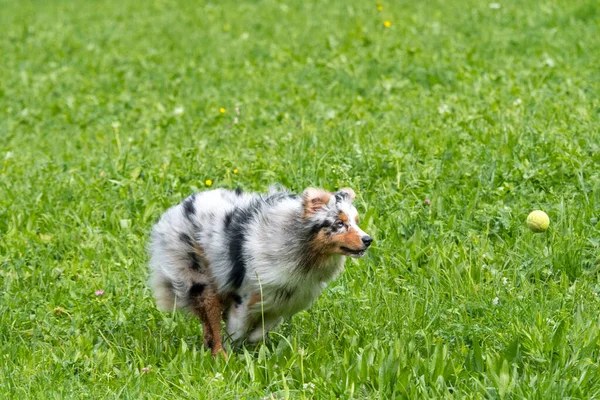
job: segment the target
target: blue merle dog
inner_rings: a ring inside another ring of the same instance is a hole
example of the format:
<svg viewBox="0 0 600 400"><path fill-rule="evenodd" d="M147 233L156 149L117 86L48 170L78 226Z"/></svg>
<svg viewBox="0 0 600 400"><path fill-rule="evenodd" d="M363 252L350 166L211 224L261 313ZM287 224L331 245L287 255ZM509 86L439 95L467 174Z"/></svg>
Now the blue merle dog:
<svg viewBox="0 0 600 400"><path fill-rule="evenodd" d="M221 319L225 319L227 334L235 341L258 342L269 331L274 329L286 318L308 307L320 294L328 282L340 274L344 268L345 256L362 257L373 239L359 228L357 210L352 204L356 194L352 189L344 188L335 193L308 187L301 195L273 190L265 194L249 193L219 189L193 194L177 205L167 210L153 229L150 250L151 285L159 308L167 311L183 307L200 317L203 327L204 344L215 354L223 350L221 331Z"/></svg>

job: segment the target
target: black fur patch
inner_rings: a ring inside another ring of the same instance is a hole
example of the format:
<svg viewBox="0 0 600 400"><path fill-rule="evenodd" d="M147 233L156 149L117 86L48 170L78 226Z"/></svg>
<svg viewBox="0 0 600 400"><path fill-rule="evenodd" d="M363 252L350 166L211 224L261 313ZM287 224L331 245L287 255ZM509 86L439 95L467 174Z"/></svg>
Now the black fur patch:
<svg viewBox="0 0 600 400"><path fill-rule="evenodd" d="M242 209L235 209L232 213L232 219L227 230L229 245L229 254L232 265L232 268L229 277L229 281L235 289L241 287L246 273L246 263L244 259L243 248L246 239L245 235L247 226L260 209L260 203L254 202L246 208Z"/></svg>
<svg viewBox="0 0 600 400"><path fill-rule="evenodd" d="M206 287L206 285L201 283L194 283L191 287L189 291L189 296L192 300L193 299L200 296L203 292Z"/></svg>
<svg viewBox="0 0 600 400"><path fill-rule="evenodd" d="M193 216L196 212L194 205L194 202L196 194L194 194L185 199L183 203L183 204L185 216L191 221Z"/></svg>
<svg viewBox="0 0 600 400"><path fill-rule="evenodd" d="M231 223L233 215L233 212L230 212L226 214L224 221L224 225L225 229L228 229Z"/></svg>
<svg viewBox="0 0 600 400"><path fill-rule="evenodd" d="M241 296L236 293L232 293L231 296L231 297L236 304L241 304L242 302L243 301Z"/></svg>
<svg viewBox="0 0 600 400"><path fill-rule="evenodd" d="M337 192L334 194L336 199L336 203L339 203L345 200L348 196L345 192Z"/></svg>
<svg viewBox="0 0 600 400"><path fill-rule="evenodd" d="M212 339L211 339L207 341L206 346L211 350L213 349L214 345L214 343Z"/></svg>
<svg viewBox="0 0 600 400"><path fill-rule="evenodd" d="M334 222L328 219L320 223L314 224L311 228L311 234L317 234L322 228L330 227L333 223Z"/></svg>
<svg viewBox="0 0 600 400"><path fill-rule="evenodd" d="M189 251L187 254L190 260L190 268L194 270L199 271L201 268L201 263L200 256L194 251Z"/></svg>
<svg viewBox="0 0 600 400"><path fill-rule="evenodd" d="M179 239L183 242L191 247L194 245L192 240L190 236L187 234L183 232L179 233Z"/></svg>
<svg viewBox="0 0 600 400"><path fill-rule="evenodd" d="M243 193L243 189L242 191L241 187L237 187L235 190L235 194L239 196L241 196Z"/></svg>
<svg viewBox="0 0 600 400"><path fill-rule="evenodd" d="M190 261L190 268L197 271L201 269L201 260L199 254L195 250L191 250L186 253ZM193 249L194 247L194 242L190 236L183 232L179 232L179 239L188 246Z"/></svg>
<svg viewBox="0 0 600 400"><path fill-rule="evenodd" d="M321 229L321 224L319 223L315 224L311 227L310 233L313 234L313 235L318 233Z"/></svg>
<svg viewBox="0 0 600 400"><path fill-rule="evenodd" d="M229 276L229 280L235 289L241 287L245 276L246 268L246 264L243 255L243 245L246 240L244 230L243 232L244 226L237 226L229 239L229 253L232 264L232 268Z"/></svg>
<svg viewBox="0 0 600 400"><path fill-rule="evenodd" d="M284 288L278 288L275 292L275 298L280 301L289 301L293 295L294 291L290 289Z"/></svg>

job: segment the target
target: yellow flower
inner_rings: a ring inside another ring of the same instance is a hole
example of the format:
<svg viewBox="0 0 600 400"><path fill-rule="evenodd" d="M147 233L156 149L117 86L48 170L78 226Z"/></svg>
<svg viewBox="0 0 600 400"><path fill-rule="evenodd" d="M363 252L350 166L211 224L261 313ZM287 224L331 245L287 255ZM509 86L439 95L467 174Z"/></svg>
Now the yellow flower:
<svg viewBox="0 0 600 400"><path fill-rule="evenodd" d="M378 4L377 9L380 13L383 9L384 8L380 5L379 6Z"/></svg>
<svg viewBox="0 0 600 400"><path fill-rule="evenodd" d="M333 127L334 125L335 124L331 121L330 120L327 124L328 126Z"/></svg>
<svg viewBox="0 0 600 400"><path fill-rule="evenodd" d="M213 181L209 179L205 181L205 184L210 187L211 186L213 182Z"/></svg>
<svg viewBox="0 0 600 400"><path fill-rule="evenodd" d="M219 110L221 114L224 114L226 111L226 109L222 107L219 109Z"/></svg>
<svg viewBox="0 0 600 400"><path fill-rule="evenodd" d="M239 172L237 168L233 170L233 173L236 174Z"/></svg>
<svg viewBox="0 0 600 400"><path fill-rule="evenodd" d="M391 22L386 20L384 23L384 25L387 29L388 28L391 26Z"/></svg>

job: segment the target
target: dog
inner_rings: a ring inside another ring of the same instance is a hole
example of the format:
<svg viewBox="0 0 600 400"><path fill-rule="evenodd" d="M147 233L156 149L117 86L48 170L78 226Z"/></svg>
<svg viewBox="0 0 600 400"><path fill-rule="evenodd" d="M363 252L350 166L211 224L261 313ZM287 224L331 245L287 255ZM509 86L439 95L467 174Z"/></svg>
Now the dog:
<svg viewBox="0 0 600 400"><path fill-rule="evenodd" d="M264 339L266 334L280 325L283 320L310 306L329 282L343 272L346 256L361 258L374 240L359 227L357 209L352 205L356 193L348 187L334 193L309 187L300 195L272 189L266 194L247 193L238 188L234 191L219 189L193 194L165 212L152 230L150 247L150 282L159 310L170 311L179 308L186 308L200 318L203 328L204 345L210 349L213 356L220 352L225 353L221 332L221 319L225 320L227 333L234 343L244 341L254 343Z"/></svg>

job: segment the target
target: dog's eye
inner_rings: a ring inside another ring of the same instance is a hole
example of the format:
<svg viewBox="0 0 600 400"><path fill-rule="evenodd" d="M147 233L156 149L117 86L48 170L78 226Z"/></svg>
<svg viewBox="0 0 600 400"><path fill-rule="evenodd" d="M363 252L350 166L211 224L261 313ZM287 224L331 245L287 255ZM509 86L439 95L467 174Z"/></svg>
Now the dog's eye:
<svg viewBox="0 0 600 400"><path fill-rule="evenodd" d="M334 223L334 228L340 230L338 229L342 229L345 225L343 221L339 220Z"/></svg>

